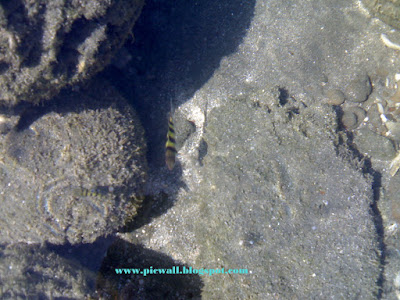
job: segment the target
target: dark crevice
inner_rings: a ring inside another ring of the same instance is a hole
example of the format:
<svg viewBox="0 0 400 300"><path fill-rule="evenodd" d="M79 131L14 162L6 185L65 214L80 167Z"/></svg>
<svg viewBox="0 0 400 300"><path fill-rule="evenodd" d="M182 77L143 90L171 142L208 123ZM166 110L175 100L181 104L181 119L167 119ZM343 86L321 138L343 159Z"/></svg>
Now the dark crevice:
<svg viewBox="0 0 400 300"><path fill-rule="evenodd" d="M381 182L382 177L380 173L372 170L371 168L373 179L372 187L373 191L373 196L374 200L371 206L371 212L374 220L375 228L377 234L378 240L378 249L380 254L379 258L380 266L380 273L377 282L378 290L377 299L382 299L383 295L383 288L385 279L384 274L386 258L386 246L384 240L384 229L382 216L379 210L378 205L382 183Z"/></svg>
<svg viewBox="0 0 400 300"><path fill-rule="evenodd" d="M28 128L33 123L41 117L48 111L47 107L37 106L29 105L31 106L26 107L22 113L21 112L20 117L14 129L18 132L20 132Z"/></svg>
<svg viewBox="0 0 400 300"><path fill-rule="evenodd" d="M380 199L380 194L382 187L382 174L379 172L373 169L371 160L360 152L353 141L355 137L351 131L347 131L340 122L340 118L343 113L340 107L336 107L335 111L338 119L338 130L339 138L336 144L336 154L341 157L349 161L353 165L360 170L367 176L371 176L372 180L371 188L373 193L373 200L370 206L370 213L373 219L378 244L377 248L377 252L379 256L380 273L376 281L377 288L376 299L383 299L383 289L385 282L385 275L384 277L386 260L386 247L384 239L385 234L382 216L378 206Z"/></svg>
<svg viewBox="0 0 400 300"><path fill-rule="evenodd" d="M200 166L203 166L203 160L207 154L208 152L208 145L206 141L202 138L200 142L199 148L198 151L198 159Z"/></svg>
<svg viewBox="0 0 400 300"><path fill-rule="evenodd" d="M278 88L279 94L279 104L283 107L288 101L289 97L289 93L287 89L280 87Z"/></svg>
<svg viewBox="0 0 400 300"><path fill-rule="evenodd" d="M0 62L0 74L1 74L5 73L9 68L10 66L11 65L5 62Z"/></svg>
<svg viewBox="0 0 400 300"><path fill-rule="evenodd" d="M85 42L90 37L92 33L99 25L97 22L89 21L83 17L74 22L71 27L71 29L68 33L60 32L56 34L60 36L64 34L63 40L65 41L62 46L57 55L58 68L59 69L55 68L55 73L62 74L66 72L68 77L70 78L75 75L81 54L78 50L79 46Z"/></svg>
<svg viewBox="0 0 400 300"><path fill-rule="evenodd" d="M22 1L17 1L2 1L1 5L4 10L7 20L6 24L7 28L15 37L15 45L19 56L23 58L22 67L34 67L39 65L43 50L42 39L37 38L43 36L44 21L42 16L44 15L42 6L34 16L28 16L27 9Z"/></svg>

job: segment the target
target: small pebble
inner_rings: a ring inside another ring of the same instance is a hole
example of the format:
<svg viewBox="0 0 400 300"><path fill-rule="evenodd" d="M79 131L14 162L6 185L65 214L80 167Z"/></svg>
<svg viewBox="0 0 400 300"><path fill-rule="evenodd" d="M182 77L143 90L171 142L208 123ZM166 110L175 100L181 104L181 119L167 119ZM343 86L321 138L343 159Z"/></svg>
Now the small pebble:
<svg viewBox="0 0 400 300"><path fill-rule="evenodd" d="M386 126L390 133L390 138L398 143L400 143L400 124L399 122L389 121L387 123L386 121Z"/></svg>
<svg viewBox="0 0 400 300"><path fill-rule="evenodd" d="M378 106L375 104L369 108L367 115L368 115L368 122L373 126L374 130L375 131L383 135L387 132L388 129L386 127L382 122L379 110L378 111Z"/></svg>
<svg viewBox="0 0 400 300"><path fill-rule="evenodd" d="M345 100L345 96L343 92L337 89L329 89L325 94L325 100L327 104L334 105L339 105L343 104Z"/></svg>
<svg viewBox="0 0 400 300"><path fill-rule="evenodd" d="M360 129L358 134L355 138L354 141L361 153L367 154L368 155L375 159L390 161L396 156L396 150L392 141L387 138L372 131L366 128Z"/></svg>
<svg viewBox="0 0 400 300"><path fill-rule="evenodd" d="M380 128L382 124L381 117L380 119L380 114L378 110L376 103L369 108L368 113L369 122L376 128Z"/></svg>
<svg viewBox="0 0 400 300"><path fill-rule="evenodd" d="M358 121L357 119L357 115L353 112L345 111L341 119L343 126L347 129L352 130L350 129L355 129L357 126Z"/></svg>
<svg viewBox="0 0 400 300"><path fill-rule="evenodd" d="M395 93L394 94L391 98L390 97L391 102L396 103L400 103L400 86L398 86Z"/></svg>
<svg viewBox="0 0 400 300"><path fill-rule="evenodd" d="M361 124L361 123L365 118L367 114L365 110L361 107L357 106L352 107L346 108L346 111L355 113L356 114L358 123L357 126Z"/></svg>
<svg viewBox="0 0 400 300"><path fill-rule="evenodd" d="M345 93L346 99L352 102L359 102L357 103L363 102L367 100L372 91L372 88L369 77L367 75L363 75L358 78L352 80L346 88Z"/></svg>

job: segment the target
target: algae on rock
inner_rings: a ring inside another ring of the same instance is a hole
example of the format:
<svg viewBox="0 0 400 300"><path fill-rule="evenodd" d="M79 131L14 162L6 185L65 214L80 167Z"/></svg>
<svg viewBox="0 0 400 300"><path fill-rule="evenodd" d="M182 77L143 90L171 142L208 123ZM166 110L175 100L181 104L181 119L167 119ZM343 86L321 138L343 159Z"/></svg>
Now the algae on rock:
<svg viewBox="0 0 400 300"><path fill-rule="evenodd" d="M96 238L113 233L136 215L138 202L133 201L141 195L146 174L147 165L145 157L146 147L143 130L136 114L126 101L112 88L102 81L94 81L87 90L79 93L63 93L46 108L37 108L43 113L38 115L32 112L22 116L17 126L6 135L1 137L2 141L0 171L1 192L0 197L4 213L0 218L0 243L28 242L32 243L49 242L59 245L67 241L72 244L93 242Z"/></svg>
<svg viewBox="0 0 400 300"><path fill-rule="evenodd" d="M55 96L63 87L85 81L104 68L116 51L131 33L133 26L141 11L144 1L138 0L109 1L105 0L75 0L71 1L55 0L45 0L31 1L1 1L0 10L0 101L8 105L17 103L22 100L37 103Z"/></svg>

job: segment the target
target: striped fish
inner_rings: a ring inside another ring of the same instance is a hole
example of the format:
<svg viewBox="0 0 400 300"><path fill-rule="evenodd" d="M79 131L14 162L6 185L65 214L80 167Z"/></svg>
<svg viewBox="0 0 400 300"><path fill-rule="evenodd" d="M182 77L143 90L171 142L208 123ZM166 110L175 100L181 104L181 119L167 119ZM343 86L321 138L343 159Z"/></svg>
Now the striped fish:
<svg viewBox="0 0 400 300"><path fill-rule="evenodd" d="M110 186L111 187L101 186L97 186L97 187L90 189L89 189L82 187L77 187L73 189L73 195L77 197L94 197L99 198L106 197L108 193L109 193L113 192L114 188Z"/></svg>
<svg viewBox="0 0 400 300"><path fill-rule="evenodd" d="M175 134L174 125L172 117L170 113L168 124L168 131L167 136L166 149L165 156L166 164L169 170L173 170L175 163L175 159L177 151L176 149L175 142L176 144L175 138Z"/></svg>

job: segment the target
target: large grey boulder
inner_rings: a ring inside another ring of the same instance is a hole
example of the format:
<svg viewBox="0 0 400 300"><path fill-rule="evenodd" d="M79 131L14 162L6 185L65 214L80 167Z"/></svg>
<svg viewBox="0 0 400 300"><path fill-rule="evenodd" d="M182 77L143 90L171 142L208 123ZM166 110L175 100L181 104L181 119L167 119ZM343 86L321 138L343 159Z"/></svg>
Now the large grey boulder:
<svg viewBox="0 0 400 300"><path fill-rule="evenodd" d="M38 108L40 113L27 110L11 131L1 136L0 161L0 198L3 212L0 217L0 244L20 242L32 243L49 242L56 244L61 244L67 241L72 244L93 242L96 238L113 233L136 215L140 202L146 171L144 131L136 114L116 91L102 81L95 81L86 91L61 94L48 108ZM7 122L7 118L3 118L3 122Z"/></svg>

